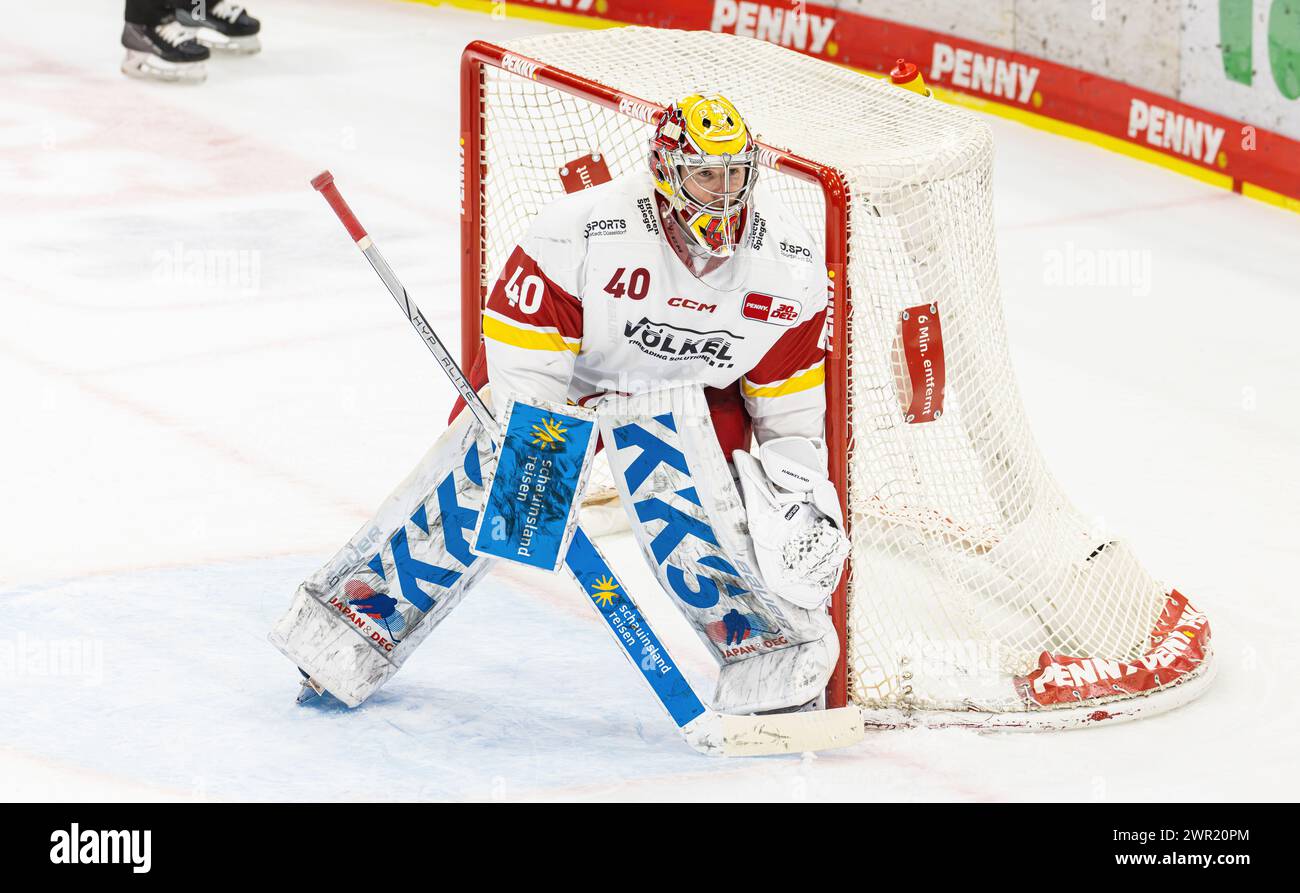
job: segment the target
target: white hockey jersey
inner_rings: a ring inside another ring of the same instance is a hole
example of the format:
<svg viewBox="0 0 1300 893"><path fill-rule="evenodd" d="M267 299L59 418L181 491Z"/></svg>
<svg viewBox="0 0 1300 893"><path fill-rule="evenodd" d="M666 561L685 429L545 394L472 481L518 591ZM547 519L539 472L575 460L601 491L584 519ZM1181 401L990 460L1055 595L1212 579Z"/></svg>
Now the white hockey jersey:
<svg viewBox="0 0 1300 893"><path fill-rule="evenodd" d="M527 234L510 255L489 296L482 323L489 379L499 402L509 395L579 403L605 392L639 393L667 383L695 382L714 389L739 385L759 443L778 436L822 437L825 417L824 346L828 283L825 261L809 233L760 180L751 201L743 236L732 258L708 264L698 277L683 259L684 241L646 174L637 172L558 199L535 216Z"/></svg>

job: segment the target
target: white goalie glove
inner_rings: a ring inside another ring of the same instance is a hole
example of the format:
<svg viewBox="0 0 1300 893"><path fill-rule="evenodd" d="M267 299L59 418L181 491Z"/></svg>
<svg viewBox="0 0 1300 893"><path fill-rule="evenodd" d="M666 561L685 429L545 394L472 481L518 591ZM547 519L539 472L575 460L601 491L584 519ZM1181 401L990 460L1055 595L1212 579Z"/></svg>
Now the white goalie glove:
<svg viewBox="0 0 1300 893"><path fill-rule="evenodd" d="M839 581L851 545L842 531L843 517L834 484L828 479L826 448L822 441L799 437L784 437L768 441L749 453L737 450L733 455L758 564L772 590L797 606L809 609L819 608L827 602Z"/></svg>

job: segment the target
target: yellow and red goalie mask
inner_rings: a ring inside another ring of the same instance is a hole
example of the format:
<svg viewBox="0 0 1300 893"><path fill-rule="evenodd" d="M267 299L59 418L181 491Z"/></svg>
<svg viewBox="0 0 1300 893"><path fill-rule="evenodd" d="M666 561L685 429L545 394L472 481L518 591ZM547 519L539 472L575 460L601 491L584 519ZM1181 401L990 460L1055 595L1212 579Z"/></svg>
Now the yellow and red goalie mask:
<svg viewBox="0 0 1300 893"><path fill-rule="evenodd" d="M657 191L668 201L678 219L697 244L715 256L731 256L740 240L747 218L747 207L757 176L757 147L742 117L729 100L717 94L687 96L659 115L650 153L651 169Z"/></svg>

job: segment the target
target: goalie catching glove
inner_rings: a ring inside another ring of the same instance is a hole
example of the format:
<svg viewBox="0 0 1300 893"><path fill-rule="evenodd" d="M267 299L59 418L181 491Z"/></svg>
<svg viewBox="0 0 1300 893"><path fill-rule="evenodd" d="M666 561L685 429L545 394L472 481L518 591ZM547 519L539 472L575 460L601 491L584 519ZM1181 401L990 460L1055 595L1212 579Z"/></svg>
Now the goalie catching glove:
<svg viewBox="0 0 1300 893"><path fill-rule="evenodd" d="M843 517L834 484L828 479L826 447L822 441L799 437L783 437L767 441L750 453L738 449L733 454L759 568L773 590L794 604L807 609L819 608L827 602L839 581L851 545L843 532Z"/></svg>

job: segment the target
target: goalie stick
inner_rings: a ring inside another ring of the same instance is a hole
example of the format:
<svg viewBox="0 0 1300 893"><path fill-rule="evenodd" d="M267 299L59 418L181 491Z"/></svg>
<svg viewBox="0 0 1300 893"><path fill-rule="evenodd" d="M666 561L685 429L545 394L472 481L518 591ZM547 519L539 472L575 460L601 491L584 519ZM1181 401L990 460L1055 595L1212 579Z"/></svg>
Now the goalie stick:
<svg viewBox="0 0 1300 893"><path fill-rule="evenodd" d="M739 716L716 713L701 702L599 549L579 527L566 555L565 566L592 606L679 729L687 743L702 754L728 756L750 756L822 750L852 745L866 737L861 711L855 706L795 713ZM311 181L314 188L322 194L464 400L470 412L494 441L500 441L499 425L387 263L334 184L332 175L326 170ZM604 611L596 599L603 601L610 608Z"/></svg>

